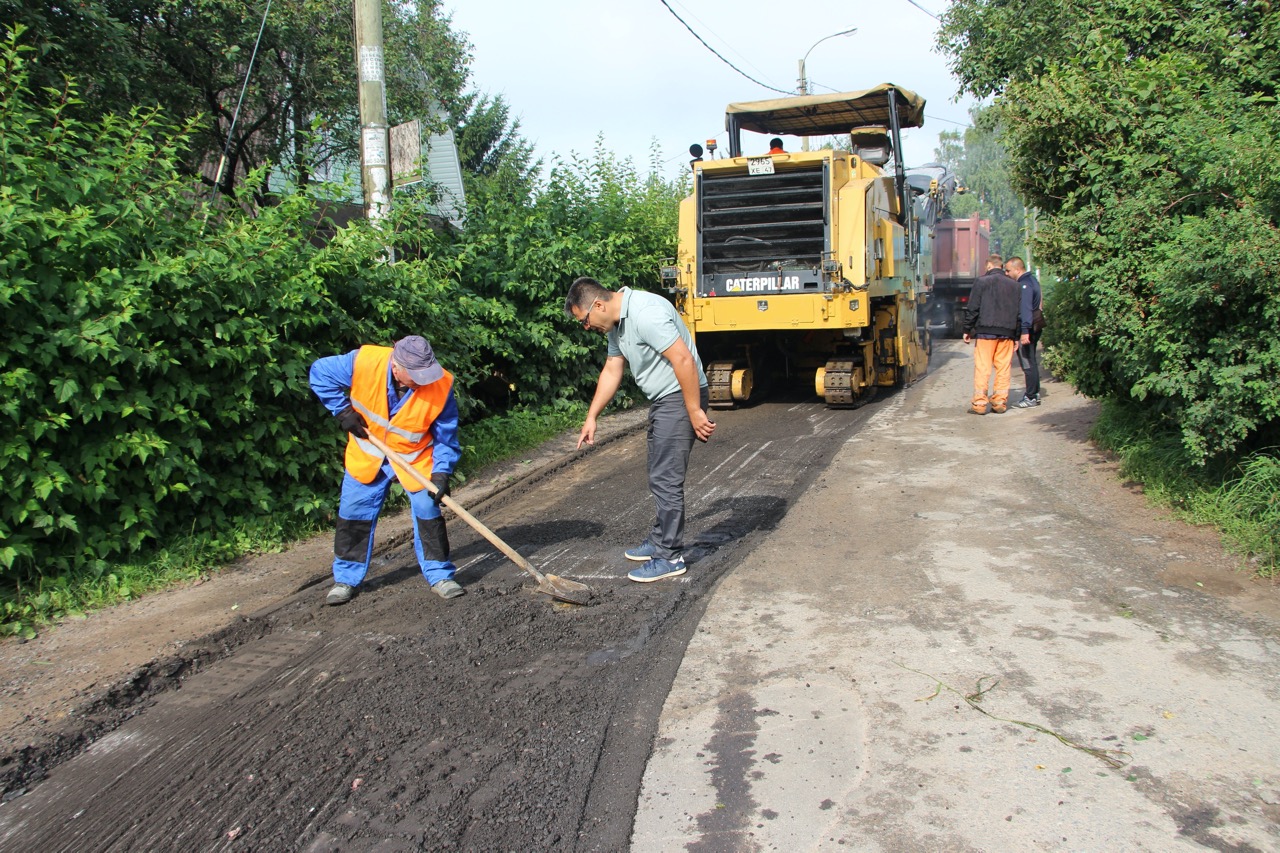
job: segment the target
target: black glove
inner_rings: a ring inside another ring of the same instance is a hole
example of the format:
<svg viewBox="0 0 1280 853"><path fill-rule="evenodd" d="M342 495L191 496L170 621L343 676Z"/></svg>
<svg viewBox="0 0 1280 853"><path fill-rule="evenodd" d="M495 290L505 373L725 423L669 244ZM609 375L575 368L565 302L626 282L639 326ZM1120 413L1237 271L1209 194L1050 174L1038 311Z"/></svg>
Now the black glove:
<svg viewBox="0 0 1280 853"><path fill-rule="evenodd" d="M350 405L336 415L338 421L343 430L359 438L368 438L367 423L364 417Z"/></svg>
<svg viewBox="0 0 1280 853"><path fill-rule="evenodd" d="M435 504L439 506L443 498L450 494L450 475L442 472L436 472L431 475L431 483L436 488L436 492L432 497Z"/></svg>

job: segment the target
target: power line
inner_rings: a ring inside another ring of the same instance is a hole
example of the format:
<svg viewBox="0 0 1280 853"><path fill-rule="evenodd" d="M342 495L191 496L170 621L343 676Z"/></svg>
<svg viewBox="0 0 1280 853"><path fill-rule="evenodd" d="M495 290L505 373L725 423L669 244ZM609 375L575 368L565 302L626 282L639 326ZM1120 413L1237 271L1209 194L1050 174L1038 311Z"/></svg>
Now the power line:
<svg viewBox="0 0 1280 853"><path fill-rule="evenodd" d="M229 156L234 140L233 135L259 48L271 6L271 0L267 0L259 31L245 74L243 85L228 129L227 138L212 186L211 199L218 188L226 162Z"/></svg>
<svg viewBox="0 0 1280 853"><path fill-rule="evenodd" d="M973 125L963 122L941 117L926 113L924 117L971 129ZM834 93L840 91L830 86L811 79L809 82L810 86L818 86Z"/></svg>
<svg viewBox="0 0 1280 853"><path fill-rule="evenodd" d="M722 37L709 25L698 17L695 13L679 0L670 0L675 6L679 6L687 19L698 24L701 31L707 33L726 46L726 53L730 52L738 56L740 61L762 77L769 75L753 63L750 57L737 49L729 40Z"/></svg>
<svg viewBox="0 0 1280 853"><path fill-rule="evenodd" d="M786 90L782 90L759 81L744 72L728 60L707 43L696 31L677 14L665 0L660 0L672 15L702 44L719 59L742 76L754 83L772 91L787 95L793 95L796 93Z"/></svg>

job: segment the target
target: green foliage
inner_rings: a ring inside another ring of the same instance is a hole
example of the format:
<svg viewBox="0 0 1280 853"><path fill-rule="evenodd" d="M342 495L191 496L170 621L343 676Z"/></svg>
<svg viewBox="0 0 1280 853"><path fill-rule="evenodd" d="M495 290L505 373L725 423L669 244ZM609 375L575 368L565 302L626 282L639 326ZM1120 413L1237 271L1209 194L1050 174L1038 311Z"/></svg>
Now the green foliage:
<svg viewBox="0 0 1280 853"><path fill-rule="evenodd" d="M76 112L87 121L135 108L158 108L182 121L192 121L188 155L181 166L192 175L201 163L217 162L224 149L229 154L220 187L228 193L252 170L290 162L296 179L306 184L308 162L358 160L358 102L350 0L274 0L267 18L238 121L232 131L232 119L262 22L263 6L235 0L79 0L75 3L32 3L27 0L0 0L0 20L18 22L31 29L27 42L39 46L40 57L31 70L33 91L62 87L65 76L81 81L83 101ZM447 115L461 116L467 59L465 39L452 32L438 0L385 4L383 14L389 119L394 123L416 117L446 123L437 106ZM324 132L318 139L308 133L318 123Z"/></svg>
<svg viewBox="0 0 1280 853"><path fill-rule="evenodd" d="M1051 77L1062 68L1101 56L1108 64L1100 70L1116 70L1128 63L1174 54L1201 59L1213 76L1224 75L1250 86L1275 80L1280 61L1274 49L1276 8L1269 2L1207 4L1193 0L953 0L944 14L937 41L963 88L980 98L1010 93L1010 87Z"/></svg>
<svg viewBox="0 0 1280 853"><path fill-rule="evenodd" d="M1239 475L1228 480L1198 503L1197 514L1206 518L1211 518L1237 550L1249 556L1256 565L1258 575L1275 578L1280 572L1280 457L1273 448L1269 454L1261 453L1250 456L1239 467Z"/></svg>
<svg viewBox="0 0 1280 853"><path fill-rule="evenodd" d="M457 262L463 281L502 305L486 320L487 328L474 330L488 337L487 350L497 371L515 385L519 403L536 405L559 398L588 399L603 361L598 339L571 321L562 308L569 284L580 275L590 275L610 287L655 285L662 259L675 255L677 206L686 189L654 175L642 179L629 159L621 161L602 149L595 158L555 162L545 186L528 198L513 197L505 180L475 181L469 196L466 228L457 243Z"/></svg>
<svg viewBox="0 0 1280 853"><path fill-rule="evenodd" d="M1122 475L1142 483L1145 495L1159 505L1169 507L1193 523L1213 525L1220 531L1229 547L1248 558L1257 574L1274 578L1280 570L1280 456L1275 448L1249 456L1237 465L1197 465L1182 442L1180 434L1147 411L1130 402L1105 401L1091 436L1102 446L1118 454Z"/></svg>
<svg viewBox="0 0 1280 853"><path fill-rule="evenodd" d="M72 613L89 601L127 598L153 586L148 570L125 570L140 561L149 566L183 543L204 555L176 562L200 566L268 539L253 522L264 518L286 530L310 529L331 517L341 465L341 434L307 388L308 368L317 357L424 333L455 376L464 421L513 404L551 409L551 415L513 416L513 427L533 434L579 414L603 358L599 344L563 313L563 292L575 276L589 273L609 283L638 285L655 280L659 260L674 251L676 206L685 188L640 175L605 152L593 161L556 165L546 185L522 194L505 193L501 180L482 180L463 235L436 233L421 209L399 204L381 231L358 221L342 229L320 219L321 204L304 192L272 197L267 207L250 201L264 195L253 181L223 209L208 209L195 183L182 173L194 125L176 125L155 109L86 119L74 85L38 92L31 88L31 53L12 32L0 51L7 87L0 95L0 302L5 342L0 348L0 474L8 487L0 499L0 580L12 591L1 622L29 625L33 614ZM510 400L483 396L492 383L516 389ZM468 439L468 464L490 452ZM394 242L399 263L386 263L388 242Z"/></svg>
<svg viewBox="0 0 1280 853"><path fill-rule="evenodd" d="M1138 0L1108 0L1102 6L1035 0L1030 5L988 0L959 0L949 9L940 39L965 87L977 94L999 93L997 103L1014 191L1042 211L1035 242L1039 260L1059 272L1048 342L1054 369L1091 396L1135 402L1176 432L1195 465L1272 445L1280 439L1280 353L1273 335L1280 312L1280 181L1273 165L1280 157L1280 114L1275 103L1280 61L1274 47L1280 34L1280 9L1266 3L1211 6Z"/></svg>
<svg viewBox="0 0 1280 853"><path fill-rule="evenodd" d="M460 162L464 176L477 176L491 179L508 169L512 185L507 190L518 188L521 198L525 197L535 184L542 162L536 158L532 144L521 136L519 119L510 117L510 107L502 96L490 97L474 93L466 97L466 112L455 133Z"/></svg>
<svg viewBox="0 0 1280 853"><path fill-rule="evenodd" d="M586 416L587 408L584 404L561 400L539 409L518 409L470 424L466 429L460 470L466 475L474 473L490 462L502 460L538 446L544 442L566 431L580 427Z"/></svg>
<svg viewBox="0 0 1280 853"><path fill-rule="evenodd" d="M158 548L112 564L109 569L101 567L64 574L39 576L31 586L19 586L0 596L0 636L34 637L40 626L145 595L181 582L204 579L232 560L251 554L275 553L303 536L317 534L330 525L326 520L308 520L288 511L276 511L238 520L217 532L176 536ZM464 478L495 462L503 461L581 424L587 407L560 403L537 410L520 410L474 423L466 429L463 459L457 472Z"/></svg>
<svg viewBox="0 0 1280 853"><path fill-rule="evenodd" d="M0 191L0 305L4 310L0 462L7 488L0 500L0 572L14 580L103 569L108 563L177 534L216 532L236 518L283 508L307 517L323 511L315 495L331 488L338 431L314 434L318 405L308 403L307 369L316 356L416 330L439 330L440 350L453 354L461 372L478 372L470 350L448 331L461 326L471 303L455 298L443 265L426 260L399 268L377 262L384 250L378 235L365 228L348 228L319 249L314 202L298 194L248 216L236 205L211 218L178 170L189 130L174 128L153 110L83 124L74 117L75 89L42 100L27 88L27 63L11 38L1 58L10 89L0 102L3 187Z"/></svg>
<svg viewBox="0 0 1280 853"><path fill-rule="evenodd" d="M19 584L0 593L0 636L34 637L40 626L134 599L184 581L203 580L220 567L250 553L278 553L297 539L320 532L322 524L282 512L242 519L217 532L172 537L162 546L112 563L109 568L100 566L59 574L47 574L35 577L29 585Z"/></svg>

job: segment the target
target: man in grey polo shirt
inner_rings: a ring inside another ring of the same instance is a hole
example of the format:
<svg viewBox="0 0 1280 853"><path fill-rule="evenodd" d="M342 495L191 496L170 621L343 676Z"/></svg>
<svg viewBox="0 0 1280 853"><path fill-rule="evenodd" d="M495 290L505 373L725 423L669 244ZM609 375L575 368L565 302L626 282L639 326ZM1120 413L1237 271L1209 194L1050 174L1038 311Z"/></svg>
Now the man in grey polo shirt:
<svg viewBox="0 0 1280 853"><path fill-rule="evenodd" d="M626 365L651 403L648 419L648 455L649 485L658 509L651 532L641 544L624 552L627 558L644 564L627 575L633 581L648 582L683 574L687 570L682 556L684 531L684 482L694 438L707 441L716 427L706 414L708 403L707 379L689 332L670 302L660 295L625 288L614 294L593 279L582 276L573 282L566 297L565 310L587 329L607 334L608 352L577 446L594 443L598 417L618 391Z"/></svg>

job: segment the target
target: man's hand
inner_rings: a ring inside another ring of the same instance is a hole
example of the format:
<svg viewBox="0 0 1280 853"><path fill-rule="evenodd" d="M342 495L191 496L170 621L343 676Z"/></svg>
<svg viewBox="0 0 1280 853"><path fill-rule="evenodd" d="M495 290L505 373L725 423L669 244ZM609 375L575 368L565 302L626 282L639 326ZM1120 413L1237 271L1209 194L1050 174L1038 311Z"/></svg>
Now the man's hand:
<svg viewBox="0 0 1280 853"><path fill-rule="evenodd" d="M431 475L430 481L437 491L431 496L434 503L439 506L443 498L450 494L450 475L442 472L436 472Z"/></svg>
<svg viewBox="0 0 1280 853"><path fill-rule="evenodd" d="M596 429L596 418L588 416L582 427L576 449L581 449L584 443L593 446Z"/></svg>
<svg viewBox="0 0 1280 853"><path fill-rule="evenodd" d="M716 427L715 423L711 421L703 410L699 409L690 418L696 436L700 441L705 442L710 438Z"/></svg>
<svg viewBox="0 0 1280 853"><path fill-rule="evenodd" d="M350 405L336 415L338 421L343 430L359 438L368 438L367 423L364 417Z"/></svg>
<svg viewBox="0 0 1280 853"><path fill-rule="evenodd" d="M1024 333L1021 337L1020 341L1021 345L1029 345L1031 342L1030 338L1030 334Z"/></svg>
<svg viewBox="0 0 1280 853"><path fill-rule="evenodd" d="M969 344L971 341L970 335L968 333L964 333L963 336L963 340L965 344Z"/></svg>

